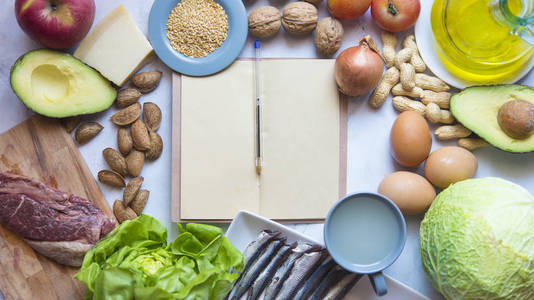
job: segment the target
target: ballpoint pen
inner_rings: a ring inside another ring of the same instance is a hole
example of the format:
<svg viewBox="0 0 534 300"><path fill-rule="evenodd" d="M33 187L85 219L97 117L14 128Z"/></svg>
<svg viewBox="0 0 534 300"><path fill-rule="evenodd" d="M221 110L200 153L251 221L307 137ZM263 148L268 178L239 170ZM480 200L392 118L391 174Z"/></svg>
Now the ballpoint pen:
<svg viewBox="0 0 534 300"><path fill-rule="evenodd" d="M257 40L254 42L255 54L254 75L256 88L255 86L256 117L256 170L257 174L261 174L263 162L262 163L261 140L261 103L260 94L261 96L260 61L261 58L260 53L260 42L261 41Z"/></svg>

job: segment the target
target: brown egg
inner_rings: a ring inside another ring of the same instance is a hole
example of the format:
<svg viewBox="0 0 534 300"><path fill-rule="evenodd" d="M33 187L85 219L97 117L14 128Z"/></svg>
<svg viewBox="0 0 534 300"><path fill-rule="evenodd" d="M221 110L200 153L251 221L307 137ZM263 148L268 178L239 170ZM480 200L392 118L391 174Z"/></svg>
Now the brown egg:
<svg viewBox="0 0 534 300"><path fill-rule="evenodd" d="M427 160L426 159L424 170L426 178L436 187L445 188L451 184L460 181L471 178L475 175L478 167L478 162L475 156L469 151L463 148L454 146L449 146L447 147L443 147L431 153Z"/></svg>
<svg viewBox="0 0 534 300"><path fill-rule="evenodd" d="M396 161L403 166L410 167L417 166L427 158L430 152L432 144L432 135L426 120L418 113L411 111L407 111L400 114L397 118L392 127L390 135L390 140L393 156Z"/></svg>
<svg viewBox="0 0 534 300"><path fill-rule="evenodd" d="M380 184L378 190L380 194L384 195L393 201L400 209L404 214L416 214L425 211L432 203L436 195L435 190L429 182L423 177L415 173L404 171L400 171L390 174L384 178Z"/></svg>

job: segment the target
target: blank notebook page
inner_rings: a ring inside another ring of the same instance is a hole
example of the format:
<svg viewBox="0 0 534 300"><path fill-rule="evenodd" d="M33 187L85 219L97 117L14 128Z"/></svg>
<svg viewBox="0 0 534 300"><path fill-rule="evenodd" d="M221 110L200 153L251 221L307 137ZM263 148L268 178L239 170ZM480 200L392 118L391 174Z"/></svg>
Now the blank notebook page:
<svg viewBox="0 0 534 300"><path fill-rule="evenodd" d="M334 60L317 60L300 59L296 60L261 60L262 98L262 140L264 165L260 176L255 173L255 111L254 70L253 61L237 61L226 70L213 76L200 78L182 76L181 99L181 190L180 219L232 219L239 210L244 209L274 219L322 219L339 196L340 124L340 108L338 92L333 78Z"/></svg>

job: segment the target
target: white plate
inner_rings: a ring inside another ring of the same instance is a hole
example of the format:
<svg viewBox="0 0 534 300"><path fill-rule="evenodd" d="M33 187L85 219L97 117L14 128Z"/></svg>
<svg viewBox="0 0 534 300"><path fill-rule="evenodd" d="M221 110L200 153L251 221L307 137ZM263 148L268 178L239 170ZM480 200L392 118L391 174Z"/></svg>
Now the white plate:
<svg viewBox="0 0 534 300"><path fill-rule="evenodd" d="M322 243L309 238L292 229L270 220L246 211L240 211L233 220L227 231L226 236L240 251L243 251L249 243L255 240L257 236L262 230L269 229L278 231L288 238L288 242L301 241L322 245ZM402 300L406 299L415 300L430 300L408 287L384 274L387 283L388 293L384 296L380 297L376 296L374 292L367 276L364 276L349 293L345 299L350 300Z"/></svg>
<svg viewBox="0 0 534 300"><path fill-rule="evenodd" d="M421 8L420 15L415 26L415 35L420 54L429 69L437 76L450 85L460 89L470 86L476 85L480 85L480 83L466 81L459 78L454 75L447 70L441 61L437 53L435 40L434 40L431 23L431 14L432 6L434 1L426 0L421 1ZM515 83L527 74L534 65L534 55L529 60L529 61L517 75L504 83Z"/></svg>

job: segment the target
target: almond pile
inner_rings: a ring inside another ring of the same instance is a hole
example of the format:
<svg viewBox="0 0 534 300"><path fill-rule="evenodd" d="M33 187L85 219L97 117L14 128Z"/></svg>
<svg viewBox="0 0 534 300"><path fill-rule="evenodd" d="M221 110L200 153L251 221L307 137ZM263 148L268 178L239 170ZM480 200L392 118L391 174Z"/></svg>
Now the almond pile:
<svg viewBox="0 0 534 300"><path fill-rule="evenodd" d="M140 176L145 160L155 160L159 158L162 152L163 144L161 136L156 132L160 126L162 118L162 112L158 105L152 102L146 102L142 105L138 101L142 95L153 91L159 84L162 76L162 72L156 70L137 74L132 77L131 82L134 87L122 89L117 93L116 105L120 110L111 116L111 121L118 126L117 139L118 150L109 147L104 149L102 153L104 158L110 169L100 170L97 177L100 182L115 187L124 188L122 201L116 200L113 205L113 211L117 219L121 223L126 220L134 219L141 214L149 197L149 191L141 189L144 178ZM104 127L96 122L87 122L77 127L81 116L70 117L62 120L63 125L70 134L75 128L75 139L80 144L86 143L96 136ZM131 177L130 181L126 182L127 177Z"/></svg>
<svg viewBox="0 0 534 300"><path fill-rule="evenodd" d="M111 148L104 149L103 156L111 170L103 170L98 173L106 172L108 176L99 176L99 180L103 183L119 187L124 187L123 201L115 200L113 207L114 213L120 223L126 220L134 219L142 213L149 196L150 191L141 189L144 178L140 175L145 159L152 160L159 158L162 152L163 145L161 136L156 132L160 125L162 118L161 109L154 102L146 102L141 105L138 101L142 95L151 92L158 86L162 75L160 71L141 72L132 77L131 82L136 87L123 89L118 92L116 104L121 110L112 115L111 119L114 124L118 126L117 139L118 151ZM126 183L124 178L128 176L133 177ZM117 179L122 177L122 181Z"/></svg>

